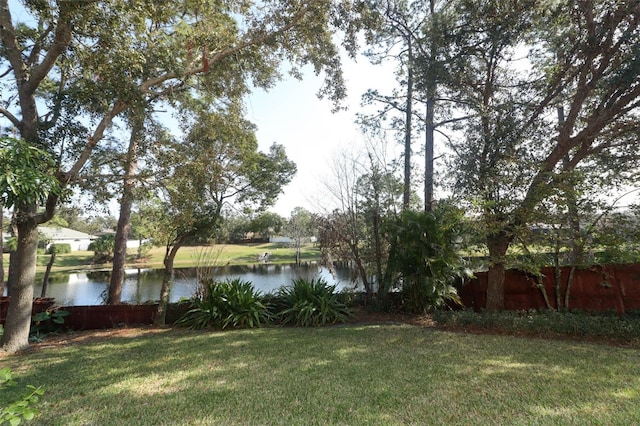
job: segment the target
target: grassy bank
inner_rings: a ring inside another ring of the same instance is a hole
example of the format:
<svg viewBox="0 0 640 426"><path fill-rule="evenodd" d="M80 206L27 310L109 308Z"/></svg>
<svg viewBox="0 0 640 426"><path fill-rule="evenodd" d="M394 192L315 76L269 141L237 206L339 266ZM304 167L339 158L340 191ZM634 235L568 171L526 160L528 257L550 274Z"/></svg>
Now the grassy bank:
<svg viewBox="0 0 640 426"><path fill-rule="evenodd" d="M190 267L215 264L220 265L232 264L237 265L257 263L257 256L267 252L271 253L270 263L295 263L296 257L296 249L286 245L266 243L268 244L228 245L220 245L189 247L183 247L179 250L174 263L175 267ZM52 270L56 272L87 269L110 269L110 264L96 265L92 264L93 251L79 251L57 256ZM161 247L156 247L150 250L149 257L141 261L135 259L136 249L128 249L128 267L159 268L164 268L163 261L165 250ZM319 247L309 244L302 248L302 261L318 261L320 257ZM49 255L39 255L37 271L43 273L50 258ZM5 271L8 269L9 255L5 253L4 258Z"/></svg>
<svg viewBox="0 0 640 426"><path fill-rule="evenodd" d="M273 424L296 425L331 424L367 425L372 424L636 424L640 422L640 367L638 350L567 342L442 332L418 327L385 325L299 329L273 328L224 332L188 332L184 330L155 330L136 337L120 337L7 357L1 363L12 368L21 388L28 384L46 387L36 424L68 425L83 424L189 425L202 424ZM0 407L12 397L11 393L0 393Z"/></svg>

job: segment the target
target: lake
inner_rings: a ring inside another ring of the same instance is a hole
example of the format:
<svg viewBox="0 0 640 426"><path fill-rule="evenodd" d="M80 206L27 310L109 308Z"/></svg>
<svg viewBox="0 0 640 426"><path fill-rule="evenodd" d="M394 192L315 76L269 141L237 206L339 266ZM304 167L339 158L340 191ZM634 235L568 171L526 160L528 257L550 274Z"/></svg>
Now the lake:
<svg viewBox="0 0 640 426"><path fill-rule="evenodd" d="M299 277L307 279L322 277L330 284L336 285L338 290L354 288L348 268L337 267L333 275L325 268L313 263L299 265L280 265L260 264L245 266L228 266L216 268L214 275L217 279L238 278L252 282L255 288L264 294L274 292L281 286L290 284L292 280ZM80 305L104 305L109 284L110 272L100 271L98 272L80 272L68 274L52 274L46 296L55 298L56 304L65 306ZM163 270L153 269L129 269L127 273L122 292L122 302L136 304L159 300ZM183 298L190 298L194 293L197 281L195 267L186 269L176 269L175 279L171 287L170 302L176 302ZM34 295L39 296L41 291L41 281L34 288Z"/></svg>

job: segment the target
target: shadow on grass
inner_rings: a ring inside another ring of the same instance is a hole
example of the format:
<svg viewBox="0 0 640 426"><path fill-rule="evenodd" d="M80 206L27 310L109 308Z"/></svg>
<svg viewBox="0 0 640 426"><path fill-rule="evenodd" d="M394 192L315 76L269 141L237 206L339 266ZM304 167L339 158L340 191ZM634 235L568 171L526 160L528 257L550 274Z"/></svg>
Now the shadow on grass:
<svg viewBox="0 0 640 426"><path fill-rule="evenodd" d="M408 326L365 326L361 327L304 329L273 328L224 332L196 332L176 329L134 338L118 338L34 353L8 360L22 383L46 386L39 424L115 424L125 422L140 424L396 424L491 423L497 419L508 424L539 422L622 424L639 423L640 379L639 352L634 350L499 336L479 336L447 333ZM0 406L7 397L0 396Z"/></svg>

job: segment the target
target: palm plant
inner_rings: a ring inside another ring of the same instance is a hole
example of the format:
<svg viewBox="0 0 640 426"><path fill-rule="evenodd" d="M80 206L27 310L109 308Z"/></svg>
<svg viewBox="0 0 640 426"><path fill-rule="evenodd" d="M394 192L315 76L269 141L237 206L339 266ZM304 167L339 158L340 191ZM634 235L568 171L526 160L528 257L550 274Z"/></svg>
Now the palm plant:
<svg viewBox="0 0 640 426"><path fill-rule="evenodd" d="M250 328L257 327L269 321L271 316L268 307L262 303L260 292L255 290L252 283L238 278L219 281L209 278L202 282L200 294L194 303L194 307L188 311L175 324L195 329L201 329L211 326L223 329L228 327L239 328Z"/></svg>
<svg viewBox="0 0 640 426"><path fill-rule="evenodd" d="M402 290L403 303L406 309L412 312L420 312L439 307L449 302L461 303L454 284L458 280L472 276L470 269L465 267L464 262L458 251L458 241L460 234L460 212L444 208L433 212L405 211L395 225L394 236L398 240L390 254L389 266L399 283Z"/></svg>
<svg viewBox="0 0 640 426"><path fill-rule="evenodd" d="M330 285L322 278L308 280L301 278L292 280L291 286L281 287L278 293L278 297L286 308L279 312L278 316L283 324L291 324L304 327L324 325L337 322L344 322L352 316L350 309L340 301L335 285Z"/></svg>

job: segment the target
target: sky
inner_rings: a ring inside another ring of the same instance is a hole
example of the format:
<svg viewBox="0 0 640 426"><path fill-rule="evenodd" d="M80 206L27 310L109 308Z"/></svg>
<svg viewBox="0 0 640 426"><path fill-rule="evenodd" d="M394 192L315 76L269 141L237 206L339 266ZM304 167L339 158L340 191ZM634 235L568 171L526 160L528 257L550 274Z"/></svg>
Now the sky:
<svg viewBox="0 0 640 426"><path fill-rule="evenodd" d="M342 103L349 109L335 113L331 113L333 106L330 100L320 99L316 95L323 82L322 76L315 76L312 71L306 72L302 81L287 76L273 88L268 91L258 89L246 99L246 118L257 126L257 137L260 149L266 151L273 142L283 144L290 160L296 163L298 171L291 183L287 185L274 207L269 210L288 218L294 207L302 207L311 211L316 211L325 206L321 194L322 183L328 179L330 160L343 150L364 145L365 138L355 123L356 115L361 110L360 103L362 94L371 88L385 89L390 87L395 83L392 66L372 66L366 57L359 56L356 61L348 58L343 58L343 69L346 81L348 98Z"/></svg>

